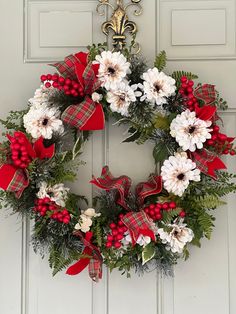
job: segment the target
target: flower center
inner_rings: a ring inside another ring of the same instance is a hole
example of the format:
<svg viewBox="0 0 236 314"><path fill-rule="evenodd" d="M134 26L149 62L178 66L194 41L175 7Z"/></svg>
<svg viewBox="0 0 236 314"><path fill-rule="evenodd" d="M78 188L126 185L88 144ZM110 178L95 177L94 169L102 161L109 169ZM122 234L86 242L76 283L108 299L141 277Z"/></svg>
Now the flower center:
<svg viewBox="0 0 236 314"><path fill-rule="evenodd" d="M177 179L182 181L185 177L186 176L182 173L180 173L177 177Z"/></svg>
<svg viewBox="0 0 236 314"><path fill-rule="evenodd" d="M191 134L193 134L196 129L196 127L195 126L191 126L191 128L190 126L188 132Z"/></svg>
<svg viewBox="0 0 236 314"><path fill-rule="evenodd" d="M162 84L161 86L160 82L156 82L154 85L154 88L157 93L162 89Z"/></svg>
<svg viewBox="0 0 236 314"><path fill-rule="evenodd" d="M108 73L112 75L116 74L115 73L115 69L111 67L108 67Z"/></svg>
<svg viewBox="0 0 236 314"><path fill-rule="evenodd" d="M45 118L42 123L43 126L46 126L48 123L50 121L46 118Z"/></svg>

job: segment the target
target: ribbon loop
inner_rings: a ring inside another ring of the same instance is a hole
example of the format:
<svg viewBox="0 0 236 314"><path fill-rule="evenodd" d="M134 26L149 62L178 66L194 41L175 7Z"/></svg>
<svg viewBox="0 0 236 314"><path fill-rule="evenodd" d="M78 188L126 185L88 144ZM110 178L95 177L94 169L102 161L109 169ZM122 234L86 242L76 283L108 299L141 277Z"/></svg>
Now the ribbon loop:
<svg viewBox="0 0 236 314"><path fill-rule="evenodd" d="M215 87L214 85L207 84L203 84L196 88L193 93L195 97L203 101L204 103L204 105L209 105L215 102L216 98L216 94Z"/></svg>

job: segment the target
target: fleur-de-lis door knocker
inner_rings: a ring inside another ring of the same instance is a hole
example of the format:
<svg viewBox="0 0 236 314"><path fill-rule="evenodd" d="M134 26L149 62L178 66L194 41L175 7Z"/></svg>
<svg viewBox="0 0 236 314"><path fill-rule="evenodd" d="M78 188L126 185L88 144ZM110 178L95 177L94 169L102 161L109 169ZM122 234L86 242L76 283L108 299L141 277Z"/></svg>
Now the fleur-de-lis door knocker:
<svg viewBox="0 0 236 314"><path fill-rule="evenodd" d="M124 5L123 0L116 0L116 7L109 2L109 0L99 0L100 4L98 4L97 8L97 12L101 15L105 15L105 10L100 10L101 6L106 6L110 7L113 11L113 13L110 20L103 23L102 28L103 33L108 37L110 30L114 32L112 36L113 40L113 44L114 50L121 51L126 45L126 32L130 33L130 34L134 39L137 32L137 26L135 22L129 20L127 13L127 9L131 6L135 6L137 7L134 12L134 15L139 16L142 12L142 8L140 4L141 0L132 0L126 5ZM134 44L138 51L140 50L139 45L136 43Z"/></svg>

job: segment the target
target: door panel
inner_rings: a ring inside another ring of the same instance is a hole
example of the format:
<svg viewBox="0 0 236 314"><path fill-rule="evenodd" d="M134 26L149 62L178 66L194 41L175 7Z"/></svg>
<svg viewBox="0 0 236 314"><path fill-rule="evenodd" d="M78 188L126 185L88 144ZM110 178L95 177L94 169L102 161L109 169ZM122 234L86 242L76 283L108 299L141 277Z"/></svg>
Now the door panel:
<svg viewBox="0 0 236 314"><path fill-rule="evenodd" d="M109 274L105 268L102 281L98 284L92 283L88 277L87 271L76 277L69 277L62 273L53 278L46 259L42 260L32 250L29 239L32 226L24 220L22 228L20 219L9 215L10 211L2 211L0 215L0 245L1 249L0 270L0 314L58 314L71 313L98 314L145 314L178 314L197 313L236 314L236 272L235 268L236 258L236 224L235 195L230 195L227 199L228 204L216 211L216 227L211 242L203 241L201 249L191 248L191 258L185 263L181 262L175 269L175 278L163 278L154 271L141 277L133 274L131 279L127 279L116 271ZM132 17L132 7L129 12L131 19L138 23L139 31L137 39L141 45L143 54L151 66L156 53L161 50L166 50L169 57L167 68L169 72L180 69L198 74L201 81L216 84L223 97L228 101L230 110L222 115L228 134L236 134L236 100L235 84L236 80L235 15L235 0L181 0L149 0L143 1L143 14L139 17ZM97 15L95 10L98 1L78 0L73 1L59 0L11 0L1 0L0 4L1 64L2 74L0 78L1 93L0 94L1 116L6 115L10 109L23 109L39 84L39 76L52 70L47 65L48 61L59 60L68 54L84 48L87 44L106 41L100 30L100 24L106 19ZM76 193L85 194L90 200L98 191L88 184L92 174L99 175L103 165L107 164L115 175L126 174L130 176L135 184L144 179L153 171L153 163L151 153L152 145L121 144L126 132L125 127L116 127L111 120L104 131L95 132L90 141L86 146L82 158L87 164L79 169L78 181L71 186ZM235 162L230 158L226 158L230 171L236 171Z"/></svg>

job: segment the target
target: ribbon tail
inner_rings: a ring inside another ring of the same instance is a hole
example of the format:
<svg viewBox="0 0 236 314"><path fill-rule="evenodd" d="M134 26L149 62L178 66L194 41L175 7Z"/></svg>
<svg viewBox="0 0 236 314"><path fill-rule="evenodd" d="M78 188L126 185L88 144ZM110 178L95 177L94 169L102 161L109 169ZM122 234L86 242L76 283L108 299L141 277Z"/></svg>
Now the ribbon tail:
<svg viewBox="0 0 236 314"><path fill-rule="evenodd" d="M73 276L78 274L82 272L89 264L91 259L87 257L86 258L82 258L74 264L67 269L66 274L69 275ZM86 247L83 252L83 255L91 255L92 251L92 250L87 247Z"/></svg>
<svg viewBox="0 0 236 314"><path fill-rule="evenodd" d="M216 157L213 160L213 161L207 163L208 169L207 173L204 173L210 176L215 179L217 179L217 176L215 172L216 170L227 169L226 165L223 162L220 158Z"/></svg>

